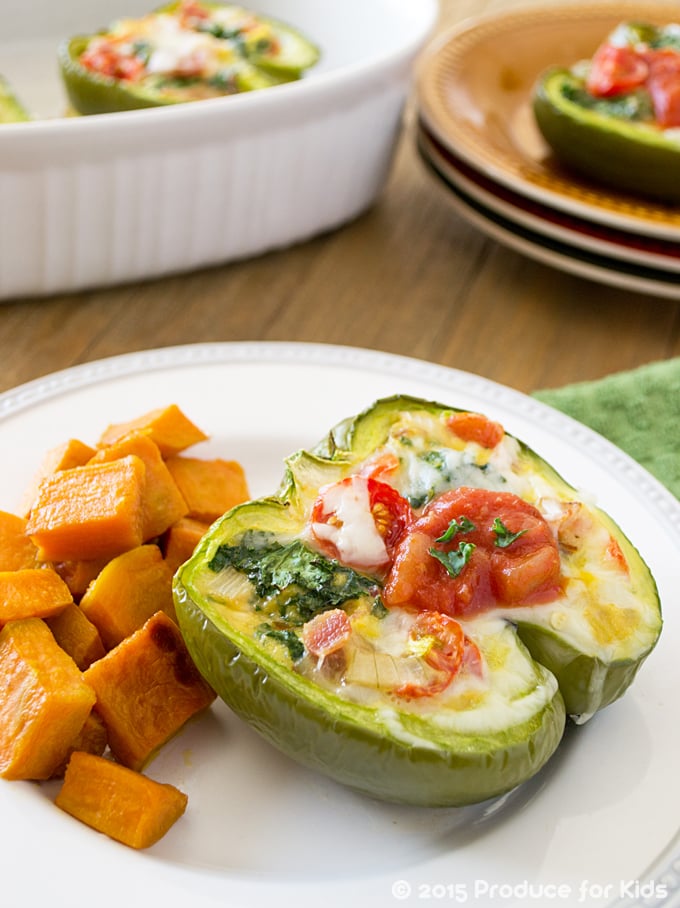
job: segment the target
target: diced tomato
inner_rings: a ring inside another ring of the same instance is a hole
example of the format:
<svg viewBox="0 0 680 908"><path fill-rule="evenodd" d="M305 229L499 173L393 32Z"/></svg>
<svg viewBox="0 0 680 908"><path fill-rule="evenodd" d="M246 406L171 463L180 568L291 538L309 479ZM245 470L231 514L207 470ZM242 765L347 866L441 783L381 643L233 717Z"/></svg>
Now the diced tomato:
<svg viewBox="0 0 680 908"><path fill-rule="evenodd" d="M208 9L194 0L185 0L181 4L180 8L178 12L178 16L183 25L189 24L189 20L206 20L210 18L210 13Z"/></svg>
<svg viewBox="0 0 680 908"><path fill-rule="evenodd" d="M643 85L647 78L649 71L648 65L644 57L631 47L626 46L620 47L605 43L597 50L591 62L590 70L586 82L587 91L598 97L608 97L631 91Z"/></svg>
<svg viewBox="0 0 680 908"><path fill-rule="evenodd" d="M463 667L476 674L482 674L482 656L476 644L465 635L459 623L449 616L431 611L423 611L418 614L409 635L413 641L430 643L423 657L425 661L435 672L429 683L420 685L410 682L402 685L393 692L399 696L406 698L418 698L432 696L444 690Z"/></svg>
<svg viewBox="0 0 680 908"><path fill-rule="evenodd" d="M477 645L470 638L466 636L461 671L466 671L481 678L483 674L483 662L481 653Z"/></svg>
<svg viewBox="0 0 680 908"><path fill-rule="evenodd" d="M326 487L321 493L313 505L310 522L310 529L320 549L330 556L351 567L369 570L386 568L392 560L395 549L413 521L413 512L409 503L392 486L374 479L356 475ZM362 550L362 543L366 537L363 522L364 514L356 512L365 502L372 525L367 544L377 541L381 542L379 553ZM346 549L339 541L342 529L346 530L348 545Z"/></svg>
<svg viewBox="0 0 680 908"><path fill-rule="evenodd" d="M475 442L483 447L491 449L497 446L503 439L505 432L502 425L489 419L484 415L471 412L460 412L454 414L447 420L447 424L458 437L467 442Z"/></svg>
<svg viewBox="0 0 680 908"><path fill-rule="evenodd" d="M377 456L368 461L360 471L360 475L380 481L384 481L387 477L391 476L399 469L400 463L396 454L389 452L382 452Z"/></svg>
<svg viewBox="0 0 680 908"><path fill-rule="evenodd" d="M321 657L327 656L340 650L350 638L352 631L350 620L347 615L342 609L337 608L320 613L305 623L302 629L302 639L306 649L313 655Z"/></svg>
<svg viewBox="0 0 680 908"><path fill-rule="evenodd" d="M507 606L533 604L554 599L561 593L559 549L551 529L538 510L514 494L471 488L458 488L444 493L430 503L399 544L384 586L383 597L386 606L405 605L437 611L454 617L477 613L501 604ZM445 541L440 541L453 522L461 527ZM451 558L452 569L448 569L441 561ZM461 545L466 547L464 559L461 554ZM433 550L443 557L433 556Z"/></svg>
<svg viewBox="0 0 680 908"><path fill-rule="evenodd" d="M611 535L607 548L607 555L615 564L619 569L627 573L629 570L628 563L619 542Z"/></svg>
<svg viewBox="0 0 680 908"><path fill-rule="evenodd" d="M680 54L673 51L658 51L649 56L649 76L646 84L653 102L655 118L660 128L671 128L680 127Z"/></svg>
<svg viewBox="0 0 680 908"><path fill-rule="evenodd" d="M81 65L94 72L117 79L131 81L138 79L144 74L145 68L143 62L137 57L121 53L119 48L113 43L103 39L93 41L79 58Z"/></svg>

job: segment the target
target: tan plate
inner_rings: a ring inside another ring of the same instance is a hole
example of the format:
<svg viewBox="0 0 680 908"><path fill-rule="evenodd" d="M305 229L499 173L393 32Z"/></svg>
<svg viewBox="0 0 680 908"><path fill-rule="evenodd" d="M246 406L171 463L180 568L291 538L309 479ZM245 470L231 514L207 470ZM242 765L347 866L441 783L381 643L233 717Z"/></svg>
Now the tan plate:
<svg viewBox="0 0 680 908"><path fill-rule="evenodd" d="M550 65L569 66L592 55L599 44L620 21L635 20L661 24L680 20L678 4L633 2L612 3L565 3L543 8L529 7L503 14L469 20L446 35L422 59L418 77L418 100L421 118L436 137L469 164L517 192L558 209L624 230L671 239L680 240L680 207L649 202L624 193L617 193L566 173L555 162L534 121L531 104L534 85L539 74Z"/></svg>

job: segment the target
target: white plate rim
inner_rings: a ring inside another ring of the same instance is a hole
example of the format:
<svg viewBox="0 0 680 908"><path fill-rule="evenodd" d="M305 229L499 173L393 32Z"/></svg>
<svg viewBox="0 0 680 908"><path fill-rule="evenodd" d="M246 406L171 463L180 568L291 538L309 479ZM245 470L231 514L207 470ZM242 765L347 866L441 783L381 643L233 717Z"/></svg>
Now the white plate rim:
<svg viewBox="0 0 680 908"><path fill-rule="evenodd" d="M659 482L621 450L590 429L540 402L508 387L471 373L387 352L335 345L294 342L252 342L190 344L125 354L75 366L29 382L0 395L0 423L74 391L132 376L142 376L154 371L206 365L270 364L324 369L329 366L394 377L395 383L405 376L431 385L443 392L479 395L491 406L500 406L519 416L546 426L550 432L566 433L570 443L582 448L589 456L601 459L651 507L680 544L680 502ZM666 881L668 896L662 903L669 908L680 896L680 842L676 835L645 874ZM202 906L225 904L214 900L208 891L203 892L199 882L193 904ZM650 903L646 898L636 898L615 902L628 908L642 908ZM153 859L148 863L142 854L140 860L152 874L156 872ZM132 867L125 849L120 858L123 866ZM145 904L149 894L145 891L141 901L130 900L131 906ZM267 889L270 899L275 890ZM241 904L252 904L249 899Z"/></svg>

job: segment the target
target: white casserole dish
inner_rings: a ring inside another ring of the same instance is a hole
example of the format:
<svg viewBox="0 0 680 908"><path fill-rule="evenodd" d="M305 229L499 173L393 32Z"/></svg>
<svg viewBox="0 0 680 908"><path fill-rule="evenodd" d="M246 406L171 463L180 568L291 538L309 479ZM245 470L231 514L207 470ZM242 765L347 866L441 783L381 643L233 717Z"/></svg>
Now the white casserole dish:
<svg viewBox="0 0 680 908"><path fill-rule="evenodd" d="M437 0L260 0L242 5L291 23L321 47L322 59L301 81L241 95L162 108L76 118L63 118L66 103L56 65L56 46L62 38L95 31L121 15L141 15L160 4L149 0L73 0L63 5L44 0L8 0L0 49L0 70L33 113L44 119L0 126L0 299L46 295L160 276L247 257L295 243L348 222L375 202L388 173L415 56L424 44L437 15Z"/></svg>

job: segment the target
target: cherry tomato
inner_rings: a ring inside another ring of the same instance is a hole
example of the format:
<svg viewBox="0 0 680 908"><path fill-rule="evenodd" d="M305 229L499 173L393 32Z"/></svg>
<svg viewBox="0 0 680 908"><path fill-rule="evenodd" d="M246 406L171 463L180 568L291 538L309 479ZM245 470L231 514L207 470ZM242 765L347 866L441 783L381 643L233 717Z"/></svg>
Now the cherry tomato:
<svg viewBox="0 0 680 908"><path fill-rule="evenodd" d="M399 469L400 463L398 457L393 453L388 451L381 453L367 462L361 470L361 475L370 478L380 481L384 480L395 473Z"/></svg>
<svg viewBox="0 0 680 908"><path fill-rule="evenodd" d="M349 477L322 490L312 509L311 518L311 531L322 551L350 567L368 570L386 568L392 560L395 550L413 520L413 512L409 503L392 486L369 477L358 475ZM365 522L370 519L370 526Z"/></svg>
<svg viewBox="0 0 680 908"><path fill-rule="evenodd" d="M557 543L549 526L538 510L514 494L465 487L443 493L429 504L398 545L384 587L383 598L386 605L407 605L437 611L454 617L472 614L500 605L524 605L553 600L560 594L560 558Z"/></svg>
<svg viewBox="0 0 680 908"><path fill-rule="evenodd" d="M419 698L434 695L444 690L464 666L476 674L481 674L481 655L477 646L464 633L460 624L449 616L431 611L424 611L419 613L410 631L410 636L413 641L421 641L429 638L431 643L423 658L431 668L435 669L436 673L428 684L420 685L410 682L402 685L394 691L398 696L408 698Z"/></svg>
<svg viewBox="0 0 680 908"><path fill-rule="evenodd" d="M660 128L674 128L680 126L680 54L673 51L658 51L649 53L649 76L646 84L653 102L655 118Z"/></svg>
<svg viewBox="0 0 680 908"><path fill-rule="evenodd" d="M586 82L587 91L598 97L609 97L631 91L643 85L648 75L649 69L646 60L631 47L620 47L605 43L598 48L592 60L590 70Z"/></svg>
<svg viewBox="0 0 680 908"><path fill-rule="evenodd" d="M475 442L483 447L492 449L502 441L505 434L503 426L489 419L484 415L471 412L460 412L454 414L447 420L447 424L458 437L467 442Z"/></svg>

